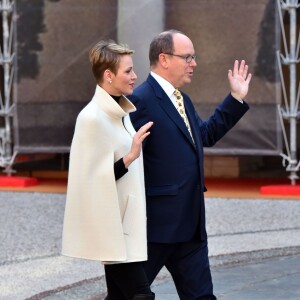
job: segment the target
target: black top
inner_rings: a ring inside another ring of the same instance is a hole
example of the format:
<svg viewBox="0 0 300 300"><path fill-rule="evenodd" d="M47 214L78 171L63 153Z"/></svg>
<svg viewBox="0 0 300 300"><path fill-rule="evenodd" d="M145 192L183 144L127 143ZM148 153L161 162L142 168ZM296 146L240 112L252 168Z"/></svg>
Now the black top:
<svg viewBox="0 0 300 300"><path fill-rule="evenodd" d="M128 172L128 170L125 166L123 159L122 157L121 159L120 159L116 162L114 164L114 170L115 176L115 180L117 180L123 176Z"/></svg>
<svg viewBox="0 0 300 300"><path fill-rule="evenodd" d="M119 103L121 96L117 96L109 95L116 101L119 105Z"/></svg>

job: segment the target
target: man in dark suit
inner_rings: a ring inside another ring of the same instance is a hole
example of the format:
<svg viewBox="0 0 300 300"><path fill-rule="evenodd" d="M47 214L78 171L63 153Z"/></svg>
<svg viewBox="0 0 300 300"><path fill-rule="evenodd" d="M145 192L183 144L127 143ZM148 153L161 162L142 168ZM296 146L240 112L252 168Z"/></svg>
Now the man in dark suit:
<svg viewBox="0 0 300 300"><path fill-rule="evenodd" d="M149 53L151 72L146 81L139 86L129 98L137 106L137 111L131 114L131 120L136 130L149 121L154 121L151 133L145 142L143 150L147 205L148 235L148 260L145 264L145 269L151 284L164 265L170 271L180 298L184 300L209 299L217 299L214 295L208 256L207 239L205 224L203 157L203 147L213 145L229 131L239 120L249 108L243 99L247 93L251 76L248 72L248 67L244 61L235 61L233 70L228 70L228 78L231 91L217 108L212 116L206 121L201 120L196 111L190 98L184 92L174 95L174 91L186 84L190 83L196 66L196 56L192 41L184 33L173 30L161 33L155 37L151 43Z"/></svg>

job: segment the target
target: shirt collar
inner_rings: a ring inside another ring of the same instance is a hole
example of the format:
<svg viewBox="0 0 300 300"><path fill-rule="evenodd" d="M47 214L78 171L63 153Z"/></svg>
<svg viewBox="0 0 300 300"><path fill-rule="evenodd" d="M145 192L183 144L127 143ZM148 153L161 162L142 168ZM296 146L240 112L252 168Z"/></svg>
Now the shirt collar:
<svg viewBox="0 0 300 300"><path fill-rule="evenodd" d="M175 90L175 87L169 82L163 78L159 75L151 71L150 73L152 77L156 80L161 87L168 96L170 98L172 98L173 94Z"/></svg>

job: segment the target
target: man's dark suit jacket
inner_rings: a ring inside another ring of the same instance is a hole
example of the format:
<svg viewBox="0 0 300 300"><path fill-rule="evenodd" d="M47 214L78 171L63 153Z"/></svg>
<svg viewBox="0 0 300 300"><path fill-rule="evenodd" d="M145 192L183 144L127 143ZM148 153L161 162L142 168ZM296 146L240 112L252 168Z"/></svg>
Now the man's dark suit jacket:
<svg viewBox="0 0 300 300"><path fill-rule="evenodd" d="M249 108L245 102L241 103L229 95L224 100L216 109L213 115L206 121L202 121L195 110L190 98L183 93L185 108L191 127L195 144L192 140L185 124L172 102L154 78L150 74L146 81L134 90L133 94L127 97L136 105L137 111L129 115L136 130L149 121L153 121L154 125L150 129L150 134L145 140L143 149L147 210L147 221L148 241L158 243L172 243L183 242L191 240L195 234L199 234L202 241L206 241L204 193L205 189L203 167L203 147L212 146L233 127Z"/></svg>

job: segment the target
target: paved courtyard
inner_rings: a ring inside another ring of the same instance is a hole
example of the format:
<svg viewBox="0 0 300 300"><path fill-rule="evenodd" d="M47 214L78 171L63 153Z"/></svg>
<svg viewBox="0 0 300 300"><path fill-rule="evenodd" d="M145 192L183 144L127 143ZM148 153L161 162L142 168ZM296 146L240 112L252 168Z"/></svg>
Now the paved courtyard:
<svg viewBox="0 0 300 300"><path fill-rule="evenodd" d="M210 258L216 295L223 300L231 299L240 300L256 299L261 300L300 299L300 200L237 199L207 198L206 203ZM65 194L0 192L0 300L72 299L91 300L102 299L105 293L104 268L99 262L68 258L60 255L62 226L65 201ZM152 286L159 300L178 299L174 286L167 271L163 269Z"/></svg>

